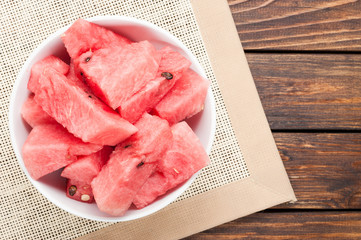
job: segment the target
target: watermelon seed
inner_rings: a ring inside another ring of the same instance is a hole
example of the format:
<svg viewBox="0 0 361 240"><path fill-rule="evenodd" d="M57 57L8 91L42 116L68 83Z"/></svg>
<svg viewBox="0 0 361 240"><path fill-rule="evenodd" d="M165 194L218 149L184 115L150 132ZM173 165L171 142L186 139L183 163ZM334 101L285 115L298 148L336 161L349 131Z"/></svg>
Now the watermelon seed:
<svg viewBox="0 0 361 240"><path fill-rule="evenodd" d="M77 189L78 188L74 185L72 185L70 186L68 191L70 196L72 196L76 193Z"/></svg>
<svg viewBox="0 0 361 240"><path fill-rule="evenodd" d="M137 166L138 169L140 167L145 164L144 163L142 160Z"/></svg>
<svg viewBox="0 0 361 240"><path fill-rule="evenodd" d="M81 200L84 201L89 201L90 200L90 196L86 194L82 195L81 196Z"/></svg>
<svg viewBox="0 0 361 240"><path fill-rule="evenodd" d="M80 75L83 76L83 72L80 72Z"/></svg>
<svg viewBox="0 0 361 240"><path fill-rule="evenodd" d="M177 169L173 168L173 169L176 173L180 173L179 172Z"/></svg>
<svg viewBox="0 0 361 240"><path fill-rule="evenodd" d="M130 144L123 147L125 148L125 149L131 146Z"/></svg>
<svg viewBox="0 0 361 240"><path fill-rule="evenodd" d="M85 62L90 62L88 61L92 58L88 57L85 59Z"/></svg>
<svg viewBox="0 0 361 240"><path fill-rule="evenodd" d="M165 79L169 80L173 79L173 75L171 73L167 72L163 72L162 74L161 72L161 76L167 78Z"/></svg>
<svg viewBox="0 0 361 240"><path fill-rule="evenodd" d="M92 98L92 96L90 95L87 96L90 98Z"/></svg>

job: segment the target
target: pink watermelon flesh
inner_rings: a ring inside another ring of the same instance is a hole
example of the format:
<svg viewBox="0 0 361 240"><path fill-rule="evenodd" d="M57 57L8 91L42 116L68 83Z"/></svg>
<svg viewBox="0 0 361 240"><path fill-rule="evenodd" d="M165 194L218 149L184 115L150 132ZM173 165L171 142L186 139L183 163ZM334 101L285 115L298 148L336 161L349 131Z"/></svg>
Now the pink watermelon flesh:
<svg viewBox="0 0 361 240"><path fill-rule="evenodd" d="M146 83L155 77L159 66L160 56L152 45L147 41L143 41L138 43L133 43L121 48L106 48L98 50L94 52L87 52L80 56L78 60L79 68L83 74L85 80L96 96L103 100L109 106L114 109L118 108L123 102L146 85Z"/></svg>
<svg viewBox="0 0 361 240"><path fill-rule="evenodd" d="M115 145L134 134L137 130L134 126L122 118L93 95L88 93L61 74L47 67L44 71L39 80L39 84L35 92L35 100L47 113L64 126L72 133L84 141L104 145Z"/></svg>
<svg viewBox="0 0 361 240"><path fill-rule="evenodd" d="M71 134L64 128L60 124L53 124L39 125L34 127L30 133L23 147L22 152L24 164L32 178L36 180L45 175L63 167L77 160L77 155L88 155L98 151L103 147L103 146L89 143L85 143Z"/></svg>
<svg viewBox="0 0 361 240"><path fill-rule="evenodd" d="M90 203L94 202L94 197L90 184L82 182L76 181L77 180L68 179L67 181L66 196L72 199L82 202Z"/></svg>
<svg viewBox="0 0 361 240"><path fill-rule="evenodd" d="M181 181L179 183L187 179L202 168L209 164L210 160L202 144L197 136L185 121L176 124L171 127L172 132L173 136L173 141L171 149L167 153L166 157L158 163L157 169L168 177L173 175L174 179L171 180L179 179ZM183 179L179 177L184 177Z"/></svg>
<svg viewBox="0 0 361 240"><path fill-rule="evenodd" d="M33 128L38 125L56 123L56 121L51 117L35 102L33 93L28 98L24 103L21 110L21 114L24 120Z"/></svg>
<svg viewBox="0 0 361 240"><path fill-rule="evenodd" d="M78 77L76 73L75 66L73 61L72 59L69 66L69 70L66 76L69 80L70 81L71 81L77 84L79 82L81 82L81 78L78 78Z"/></svg>
<svg viewBox="0 0 361 240"><path fill-rule="evenodd" d="M165 139L171 143L172 139L172 134L168 122L156 116L153 116L147 113L145 113L139 121L135 125L139 130L139 131L123 142L119 144L119 147L127 149L131 149L139 155L145 155L148 157L143 161L148 162L153 162L158 160L158 156L162 154L163 148L159 147L164 143Z"/></svg>
<svg viewBox="0 0 361 240"><path fill-rule="evenodd" d="M90 88L85 84L82 78L78 69L75 65L73 60L72 59L69 66L69 70L66 76L68 79L70 81L81 88L82 89L86 92L91 92Z"/></svg>
<svg viewBox="0 0 361 240"><path fill-rule="evenodd" d="M140 190L137 193L134 199L133 200L133 204L139 209L143 208L152 203L157 197L162 195L166 193L168 189L172 188L171 187L170 183L168 181L167 177L164 176L164 174L158 171L155 171L147 180Z"/></svg>
<svg viewBox="0 0 361 240"><path fill-rule="evenodd" d="M114 216L121 216L128 210L138 190L139 190L156 167L156 163L146 163L139 167L137 167L143 160L138 156L134 156L121 151L123 149L117 150L112 154L108 163L103 168L96 178L95 177L91 184L96 202L99 209L104 212Z"/></svg>
<svg viewBox="0 0 361 240"><path fill-rule="evenodd" d="M64 43L68 53L70 57L74 59L78 57L82 54L90 50L93 51L103 48L112 47L122 47L131 43L132 42L128 39L107 29L95 24L82 19L77 19L71 26L61 37Z"/></svg>
<svg viewBox="0 0 361 240"><path fill-rule="evenodd" d="M107 164L103 167L98 176L94 178L91 184L96 202L100 210L114 216L121 216L128 210L136 194L156 168L157 163L156 159L162 158L172 142L172 138L171 131L167 123L157 117L146 114L139 121L136 125L140 131L137 132L138 137L127 143L130 144L125 146L122 144L117 146L115 150L111 155ZM158 144L152 149L150 149L153 140ZM147 128L142 128L144 123ZM152 135L157 135L156 140ZM164 132L159 136L158 132ZM165 133L164 129L167 129ZM143 123L143 118L145 119Z"/></svg>
<svg viewBox="0 0 361 240"><path fill-rule="evenodd" d="M169 190L177 186L181 183L187 180L198 171L209 164L209 158L198 138L186 122L183 121L172 126L173 140L172 146L168 150L164 158L160 159L158 162L157 171L150 177L137 194L133 202L137 208L142 208L150 204L159 196L163 195Z"/></svg>
<svg viewBox="0 0 361 240"><path fill-rule="evenodd" d="M44 70L44 69L49 67L54 69L60 73L62 74L66 74L69 70L69 66L60 59L59 58L52 55L51 55L38 62L32 66L30 79L29 79L27 87L31 92L35 92L35 90L37 87L39 78Z"/></svg>
<svg viewBox="0 0 361 240"><path fill-rule="evenodd" d="M70 65L69 66L69 70L66 76L68 79L70 81L76 85L89 95L88 97L90 96L96 98L96 97L92 92L92 91L88 85L85 82L83 78L80 73L79 67L73 62L77 62L71 59Z"/></svg>
<svg viewBox="0 0 361 240"><path fill-rule="evenodd" d="M120 112L122 117L132 123L136 122L140 118L144 112L148 112L158 104L159 102L165 95L174 85L178 79L182 76L183 72L187 70L192 63L180 54L174 51L170 47L166 47L158 51L162 56L157 74L155 78L147 83L143 88L128 99L124 102L121 106ZM164 73L170 73L171 75L165 77Z"/></svg>
<svg viewBox="0 0 361 240"><path fill-rule="evenodd" d="M155 114L168 121L172 125L180 121L191 117L199 112L203 110L204 103L209 85L209 81L203 78L193 71L188 69L176 83L175 85L159 103L154 109Z"/></svg>
<svg viewBox="0 0 361 240"><path fill-rule="evenodd" d="M78 157L78 160L65 167L61 174L61 176L78 182L82 182L86 184L90 185L93 179L100 171L103 166L109 158L109 156L114 149L108 146L104 146L104 148L97 152L86 156L82 156Z"/></svg>

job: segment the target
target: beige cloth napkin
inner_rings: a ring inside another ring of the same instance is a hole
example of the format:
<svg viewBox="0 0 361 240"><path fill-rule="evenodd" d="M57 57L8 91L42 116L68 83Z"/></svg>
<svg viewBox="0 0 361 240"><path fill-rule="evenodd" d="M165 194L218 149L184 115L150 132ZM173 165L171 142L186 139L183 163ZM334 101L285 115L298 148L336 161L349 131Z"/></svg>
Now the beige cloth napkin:
<svg viewBox="0 0 361 240"><path fill-rule="evenodd" d="M112 0L108 1L98 0L90 1L70 0L2 1L0 1L0 162L0 238L9 239L72 239L80 236L84 239L174 239L184 237L220 224L284 202L296 200L270 131L231 16L226 0L158 0L126 1ZM210 156L211 164L203 170L194 183L172 204L160 211L142 219L128 222L113 224L82 219L64 211L47 200L33 187L21 170L11 146L8 125L8 107L13 84L20 69L31 52L48 36L60 28L70 24L78 18L88 18L99 15L121 15L130 16L149 21L169 31L183 42L196 56L211 81L216 104L217 118L217 126L215 138Z"/></svg>

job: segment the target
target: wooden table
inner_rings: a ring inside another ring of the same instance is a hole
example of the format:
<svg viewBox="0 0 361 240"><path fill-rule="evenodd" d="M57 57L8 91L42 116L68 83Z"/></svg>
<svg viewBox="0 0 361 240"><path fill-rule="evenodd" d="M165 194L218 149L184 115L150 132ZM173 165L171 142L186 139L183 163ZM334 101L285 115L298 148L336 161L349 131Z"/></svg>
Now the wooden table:
<svg viewBox="0 0 361 240"><path fill-rule="evenodd" d="M300 0L296 1L286 0L229 0L229 4L244 48L269 122L280 153L298 199L295 204L284 204L262 212L230 222L187 238L189 239L335 239L361 239L361 51L361 0Z"/></svg>

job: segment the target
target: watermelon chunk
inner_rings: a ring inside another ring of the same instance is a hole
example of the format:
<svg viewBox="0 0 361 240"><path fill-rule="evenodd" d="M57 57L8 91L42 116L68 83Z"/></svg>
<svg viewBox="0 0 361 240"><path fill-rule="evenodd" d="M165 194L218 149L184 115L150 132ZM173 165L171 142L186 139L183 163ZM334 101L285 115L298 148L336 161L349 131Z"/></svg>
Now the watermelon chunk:
<svg viewBox="0 0 361 240"><path fill-rule="evenodd" d="M63 75L52 69L46 68L39 79L39 83L35 92L35 99L47 113L64 126L72 133L84 141L104 145L115 145L134 134L137 130L134 126L122 118L93 95L84 91L84 89L75 84Z"/></svg>
<svg viewBox="0 0 361 240"><path fill-rule="evenodd" d="M72 59L69 66L69 70L67 74L66 75L67 78L71 81L75 83L77 83L82 80L79 78L78 77L76 73L74 62Z"/></svg>
<svg viewBox="0 0 361 240"><path fill-rule="evenodd" d="M81 182L86 184L90 184L94 177L97 176L103 166L109 158L109 156L114 149L108 146L104 146L103 149L95 153L86 156L82 156L78 157L78 160L65 167L60 176L79 182Z"/></svg>
<svg viewBox="0 0 361 240"><path fill-rule="evenodd" d="M155 170L151 176L150 176L142 187L137 193L134 199L133 200L133 204L139 209L143 208L152 203L158 197L164 194L170 189L172 188L170 183L169 182L167 177L162 173L156 170Z"/></svg>
<svg viewBox="0 0 361 240"><path fill-rule="evenodd" d="M66 194L69 198L82 202L90 203L94 202L94 196L92 192L91 186L87 183L81 182L75 180L69 179L67 182Z"/></svg>
<svg viewBox="0 0 361 240"><path fill-rule="evenodd" d="M157 160L162 157L170 146L172 141L172 134L169 126L167 122L155 116L144 114L135 126L140 130L134 135L139 135L131 141L127 141L127 145L119 144L111 155L107 164L103 167L98 176L94 178L91 185L93 190L94 197L100 210L114 216L121 216L128 210L136 194L155 169L157 165ZM157 143L156 146L153 146L153 141ZM158 133L163 131L163 135ZM155 139L153 135L157 136ZM153 149L150 148L152 145Z"/></svg>
<svg viewBox="0 0 361 240"><path fill-rule="evenodd" d="M70 81L82 88L82 89L90 91L90 88L85 84L84 83L79 73L78 72L78 68L77 70L73 60L71 59L70 65L69 66L69 70L66 76L68 79Z"/></svg>
<svg viewBox="0 0 361 240"><path fill-rule="evenodd" d="M195 173L204 167L208 165L210 161L208 156L202 144L197 136L189 126L186 122L182 121L172 126L171 128L173 136L173 141L171 149L167 153L166 157L159 162L157 169L168 177L171 176L175 178L171 180L178 179L180 183L189 178Z"/></svg>
<svg viewBox="0 0 361 240"><path fill-rule="evenodd" d="M38 105L34 99L34 95L32 93L24 103L21 110L21 114L24 120L33 128L38 125L56 123L56 121L51 117Z"/></svg>
<svg viewBox="0 0 361 240"><path fill-rule="evenodd" d="M69 66L60 59L59 58L52 55L51 55L38 62L32 66L30 78L28 82L27 88L32 92L34 92L37 87L38 81L44 69L49 67L54 69L58 71L60 73L65 75L69 70Z"/></svg>
<svg viewBox="0 0 361 240"><path fill-rule="evenodd" d="M118 108L123 102L146 85L146 83L155 77L159 66L160 57L153 45L147 41L143 41L138 43L133 43L121 48L106 48L93 52L87 52L80 56L76 63L85 77L85 80L96 96L103 100L109 106L114 109Z"/></svg>
<svg viewBox="0 0 361 240"><path fill-rule="evenodd" d="M186 122L183 121L172 126L171 128L173 136L173 142L171 148L169 148L164 158L159 160L156 172L150 177L137 194L133 202L137 208L142 208L150 204L159 196L163 195L169 190L177 186L188 179L198 171L209 164L209 158L198 138Z"/></svg>
<svg viewBox="0 0 361 240"><path fill-rule="evenodd" d="M108 164L104 166L100 173L94 179L91 184L97 205L100 210L114 216L121 216L128 210L138 190L139 190L156 167L156 163L146 163L141 166L142 158L139 156L133 156L122 151L123 150L118 147L111 156Z"/></svg>
<svg viewBox="0 0 361 240"><path fill-rule="evenodd" d="M168 122L156 116L153 116L147 113L145 113L139 121L134 125L140 130L129 138L119 144L119 147L126 149L132 149L133 152L139 155L146 155L147 157L143 162L153 162L157 161L159 156L161 155L164 148L160 146L164 143L165 139L171 142L172 136Z"/></svg>
<svg viewBox="0 0 361 240"><path fill-rule="evenodd" d="M66 76L68 79L70 81L76 85L80 88L85 92L87 93L92 97L96 98L89 86L87 85L80 74L80 72L78 66L77 67L72 59L71 60L69 67L69 70Z"/></svg>
<svg viewBox="0 0 361 240"><path fill-rule="evenodd" d="M167 120L171 125L187 118L191 117L199 112L203 110L204 103L209 85L209 81L203 78L189 68L176 83L175 85L159 103L155 108L154 113L162 118Z"/></svg>
<svg viewBox="0 0 361 240"><path fill-rule="evenodd" d="M162 57L160 63L156 78L147 83L143 88L128 99L121 105L121 109L119 111L122 117L132 123L136 122L140 118L144 112L148 112L156 106L159 102L165 95L174 85L178 79L182 76L183 72L187 70L192 63L180 54L174 51L169 47L165 47L159 51ZM170 75L165 76L170 72Z"/></svg>
<svg viewBox="0 0 361 240"><path fill-rule="evenodd" d="M87 21L82 19L77 19L71 26L61 37L64 44L70 57L74 59L78 57L82 54L90 50L94 51L102 48L111 47L121 47L131 43L131 41L125 37L115 33L109 30L98 25Z"/></svg>
<svg viewBox="0 0 361 240"><path fill-rule="evenodd" d="M98 151L103 147L97 144L85 143L71 134L64 128L60 124L53 124L39 125L34 127L31 131L22 149L23 160L26 167L32 178L37 179L45 175L63 167L77 160L77 155L88 155Z"/></svg>

